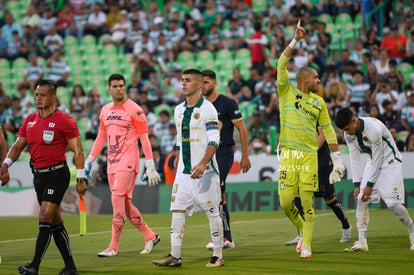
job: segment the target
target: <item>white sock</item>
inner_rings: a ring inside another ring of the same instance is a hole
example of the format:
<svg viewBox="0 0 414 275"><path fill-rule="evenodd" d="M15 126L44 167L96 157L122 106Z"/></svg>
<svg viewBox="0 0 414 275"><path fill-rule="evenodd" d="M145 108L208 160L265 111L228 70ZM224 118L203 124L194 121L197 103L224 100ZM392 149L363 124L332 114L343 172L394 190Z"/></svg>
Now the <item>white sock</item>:
<svg viewBox="0 0 414 275"><path fill-rule="evenodd" d="M222 221L219 215L215 216L208 216L210 227L210 231L214 246L214 249L213 256L216 256L222 259L223 236L223 228Z"/></svg>
<svg viewBox="0 0 414 275"><path fill-rule="evenodd" d="M181 213L173 212L172 216L171 231L170 235L171 243L171 255L176 258L180 258L181 257L181 253L182 241L185 234L186 227L185 226L185 213Z"/></svg>
<svg viewBox="0 0 414 275"><path fill-rule="evenodd" d="M369 212L368 208L369 206L368 202L362 202L359 198L357 203L356 218L356 222L358 230L359 242L365 244L363 243L367 243L367 233L369 221Z"/></svg>
<svg viewBox="0 0 414 275"><path fill-rule="evenodd" d="M402 204L398 203L399 204L391 204L387 205L388 207L397 217L407 228L410 234L413 234L414 232L414 226L412 220L407 211L407 210Z"/></svg>

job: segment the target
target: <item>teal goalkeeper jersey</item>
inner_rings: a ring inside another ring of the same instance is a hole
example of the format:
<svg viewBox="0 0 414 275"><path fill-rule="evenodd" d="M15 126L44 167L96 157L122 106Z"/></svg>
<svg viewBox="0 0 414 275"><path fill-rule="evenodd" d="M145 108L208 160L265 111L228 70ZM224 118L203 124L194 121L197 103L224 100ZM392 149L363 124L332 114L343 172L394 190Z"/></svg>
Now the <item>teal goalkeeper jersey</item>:
<svg viewBox="0 0 414 275"><path fill-rule="evenodd" d="M318 149L316 138L316 127L317 123L323 128L325 135L331 137L333 129L327 108L323 99L314 93L304 93L289 83L289 76L287 68L288 58L282 54L279 60L277 69L278 75L277 87L279 98L281 132L280 137L280 146L292 149L300 150L308 152L316 152ZM328 129L329 135L325 134Z"/></svg>

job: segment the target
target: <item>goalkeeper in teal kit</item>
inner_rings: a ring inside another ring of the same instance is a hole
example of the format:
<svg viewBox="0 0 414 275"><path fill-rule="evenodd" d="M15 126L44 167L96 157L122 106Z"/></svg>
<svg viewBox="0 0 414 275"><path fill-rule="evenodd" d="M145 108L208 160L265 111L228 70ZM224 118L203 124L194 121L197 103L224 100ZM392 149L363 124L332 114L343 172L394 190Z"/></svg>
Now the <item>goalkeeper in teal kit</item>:
<svg viewBox="0 0 414 275"><path fill-rule="evenodd" d="M345 171L338 149L336 137L325 102L322 98L313 93L317 91L320 80L315 69L308 67L302 67L296 75L297 87L292 86L289 82L287 66L297 42L305 36L305 30L298 24L294 38L279 58L277 69L278 74L277 89L279 98L281 130L280 137L280 160L278 190L281 206L287 216L300 232L303 232L303 236L299 241L296 248L301 258L312 258L311 243L313 234L314 220L313 196L318 187L318 169L316 129L318 123L323 131L327 142L332 152L332 158L334 165L333 170L330 175L330 183L339 182ZM299 193L304 212L304 218L302 218L294 204L294 197Z"/></svg>

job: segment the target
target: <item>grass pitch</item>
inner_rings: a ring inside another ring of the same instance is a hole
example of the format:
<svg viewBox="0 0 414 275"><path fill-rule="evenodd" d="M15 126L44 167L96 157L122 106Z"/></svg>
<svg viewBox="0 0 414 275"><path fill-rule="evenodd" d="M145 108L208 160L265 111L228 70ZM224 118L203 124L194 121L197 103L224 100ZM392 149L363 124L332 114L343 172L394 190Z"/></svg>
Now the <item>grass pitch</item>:
<svg viewBox="0 0 414 275"><path fill-rule="evenodd" d="M236 249L227 249L223 251L225 264L223 267L209 269L204 267L212 253L204 248L209 240L209 228L207 218L201 213L187 218L187 229L182 250L183 266L179 269L161 268L153 265L150 260L162 258L170 252L169 230L171 219L171 214L145 214L144 218L151 228L160 235L161 241L149 255L140 255L139 251L144 247L144 240L141 234L127 222L121 238L119 257L99 258L96 253L106 248L111 239L111 216L107 215L88 216L88 235L79 237L79 218L75 216L65 216L64 221L71 238L72 251L80 274L109 274L113 275L140 274L289 274L409 274L414 270L414 251L410 250L407 230L388 209L383 210L371 210L370 222L368 236L369 252L345 252L344 248L351 246L358 236L354 220L355 213L348 210L347 215L353 227L352 243L340 244L341 225L331 211L317 211L312 249L314 258L301 260L293 247L284 246L284 242L295 237L296 231L282 212L243 212L231 213L233 237L236 245ZM0 268L0 275L17 274L17 266L31 261L34 252L35 238L37 234L37 217L2 217L0 221L0 254L2 261ZM41 275L57 274L63 266L63 262L55 245L52 241L39 269ZM414 211L410 210L411 216L414 216Z"/></svg>

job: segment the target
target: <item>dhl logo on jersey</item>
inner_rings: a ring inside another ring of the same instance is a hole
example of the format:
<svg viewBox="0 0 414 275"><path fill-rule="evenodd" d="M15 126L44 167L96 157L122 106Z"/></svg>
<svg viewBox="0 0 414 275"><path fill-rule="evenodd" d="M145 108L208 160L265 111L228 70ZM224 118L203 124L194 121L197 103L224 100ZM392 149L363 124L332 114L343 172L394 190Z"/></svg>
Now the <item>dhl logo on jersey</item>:
<svg viewBox="0 0 414 275"><path fill-rule="evenodd" d="M110 115L106 117L105 120L122 120L122 116L118 115Z"/></svg>

